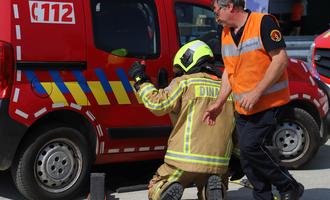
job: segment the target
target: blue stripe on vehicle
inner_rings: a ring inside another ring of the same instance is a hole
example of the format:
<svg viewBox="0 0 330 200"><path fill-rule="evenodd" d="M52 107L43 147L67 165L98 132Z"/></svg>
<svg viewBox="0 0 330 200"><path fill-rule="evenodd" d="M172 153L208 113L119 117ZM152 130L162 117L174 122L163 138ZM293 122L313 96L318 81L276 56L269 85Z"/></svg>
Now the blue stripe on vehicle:
<svg viewBox="0 0 330 200"><path fill-rule="evenodd" d="M100 81L103 88L106 93L112 92L112 89L107 78L105 74L101 68L97 68L96 67L95 72L97 76Z"/></svg>
<svg viewBox="0 0 330 200"><path fill-rule="evenodd" d="M69 94L70 92L67 87L64 83L64 82L58 71L51 70L50 72L49 72L52 78L57 86L63 94Z"/></svg>
<svg viewBox="0 0 330 200"><path fill-rule="evenodd" d="M120 79L127 93L128 92L133 92L133 89L123 69L122 68L118 68L117 67L116 72Z"/></svg>
<svg viewBox="0 0 330 200"><path fill-rule="evenodd" d="M42 95L47 94L47 92L42 86L36 75L33 71L25 71L25 73L27 77L27 78L32 85L33 87L37 92L37 93Z"/></svg>
<svg viewBox="0 0 330 200"><path fill-rule="evenodd" d="M85 93L90 93L91 91L91 90L88 85L87 82L87 81L83 75L81 71L78 71L76 70L72 72L78 82L78 83L82 89Z"/></svg>

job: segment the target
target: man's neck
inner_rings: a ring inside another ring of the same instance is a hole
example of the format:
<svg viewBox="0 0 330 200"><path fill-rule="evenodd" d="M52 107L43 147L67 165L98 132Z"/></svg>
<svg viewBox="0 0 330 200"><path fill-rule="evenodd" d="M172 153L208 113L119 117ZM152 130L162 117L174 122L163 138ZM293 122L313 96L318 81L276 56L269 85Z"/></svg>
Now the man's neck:
<svg viewBox="0 0 330 200"><path fill-rule="evenodd" d="M236 16L236 22L233 28L234 28L234 33L236 34L244 25L245 24L248 17L248 12L243 11L239 11Z"/></svg>

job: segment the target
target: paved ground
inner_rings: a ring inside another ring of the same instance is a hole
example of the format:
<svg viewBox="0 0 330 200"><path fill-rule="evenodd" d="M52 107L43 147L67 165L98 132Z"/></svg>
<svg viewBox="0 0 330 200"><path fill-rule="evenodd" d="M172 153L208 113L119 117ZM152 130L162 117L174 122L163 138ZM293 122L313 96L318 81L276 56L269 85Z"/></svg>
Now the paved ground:
<svg viewBox="0 0 330 200"><path fill-rule="evenodd" d="M297 180L305 185L305 192L301 200L329 200L330 198L330 139L326 145L322 146L317 154L314 159L300 170L294 170L290 171ZM233 184L229 185L228 199L239 200L253 200L252 195L250 190L239 185ZM129 192L123 193L114 193L111 195L111 199L130 200L142 200L147 199L147 193L144 189L144 191ZM190 188L185 191L182 200L196 200L196 192L197 192L195 188Z"/></svg>
<svg viewBox="0 0 330 200"><path fill-rule="evenodd" d="M145 185L153 172L162 161L154 161L152 162L148 162L136 164L128 164L112 166L104 166L94 169L94 171L106 171L108 179L106 184L110 194L109 195L111 200L147 200L147 190L131 191L133 192L126 191L127 188L131 189L133 188L127 186L133 186L137 189L145 188ZM313 160L301 169L291 171L292 174L301 182L305 185L305 192L301 200L330 200L330 139L326 145L322 146ZM13 185L10 177L9 172L0 172L0 200L25 200L17 191ZM229 186L228 199L239 200L252 200L251 191L248 189L235 184L230 184ZM187 188L184 193L183 200L196 200L196 189L192 188ZM112 192L110 191L120 191L118 192Z"/></svg>

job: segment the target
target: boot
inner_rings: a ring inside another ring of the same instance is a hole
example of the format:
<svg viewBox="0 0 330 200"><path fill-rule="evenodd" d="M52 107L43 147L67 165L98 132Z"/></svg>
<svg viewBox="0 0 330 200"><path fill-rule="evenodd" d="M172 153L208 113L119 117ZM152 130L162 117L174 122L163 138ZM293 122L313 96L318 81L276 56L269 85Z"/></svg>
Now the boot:
<svg viewBox="0 0 330 200"><path fill-rule="evenodd" d="M208 182L206 188L206 196L207 200L224 200L225 198L225 192L223 187L222 186L221 178L219 176L215 175L211 175L208 179Z"/></svg>
<svg viewBox="0 0 330 200"><path fill-rule="evenodd" d="M301 183L297 183L297 186L293 189L291 189L286 192L284 192L280 194L281 196L280 200L299 200L299 198L303 195L304 191L304 187Z"/></svg>
<svg viewBox="0 0 330 200"><path fill-rule="evenodd" d="M180 200L183 194L184 189L182 185L181 184L176 182L177 183L173 183L170 185L161 193L160 200Z"/></svg>

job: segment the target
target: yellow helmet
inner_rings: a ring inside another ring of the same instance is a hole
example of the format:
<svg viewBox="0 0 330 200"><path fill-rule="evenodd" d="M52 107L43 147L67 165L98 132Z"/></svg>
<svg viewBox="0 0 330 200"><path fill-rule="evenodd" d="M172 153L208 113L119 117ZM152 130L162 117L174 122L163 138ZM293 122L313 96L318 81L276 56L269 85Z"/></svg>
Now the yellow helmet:
<svg viewBox="0 0 330 200"><path fill-rule="evenodd" d="M208 61L213 61L214 57L213 53L209 46L204 42L200 40L194 40L190 42L189 42L181 47L176 54L174 58L173 65L173 66L183 70L184 72L188 72L189 71L193 68L198 67L202 64Z"/></svg>

